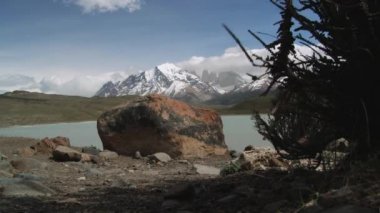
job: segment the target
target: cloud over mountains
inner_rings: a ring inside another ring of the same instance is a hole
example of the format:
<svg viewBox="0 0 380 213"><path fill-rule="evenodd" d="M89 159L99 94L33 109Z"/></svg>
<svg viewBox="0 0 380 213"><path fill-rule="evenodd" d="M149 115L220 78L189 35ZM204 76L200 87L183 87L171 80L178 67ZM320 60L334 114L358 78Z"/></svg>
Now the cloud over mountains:
<svg viewBox="0 0 380 213"><path fill-rule="evenodd" d="M64 2L74 4L81 7L85 13L94 12L112 12L117 10L126 9L130 12L133 12L138 10L141 9L142 1L143 0L64 0Z"/></svg>
<svg viewBox="0 0 380 213"><path fill-rule="evenodd" d="M114 82L124 80L127 76L134 72L118 72L96 73L87 75L81 74L74 74L66 73L58 74L52 70L52 75L47 74L41 78L38 79L34 77L25 75L9 74L4 75L0 74L0 93L16 90L23 90L47 93L62 94L67 95L92 96L101 88L103 84L109 81L113 81ZM229 71L233 71L242 74L243 77L249 77L244 73L258 74L263 72L263 69L253 67L248 61L243 52L237 47L232 47L226 49L222 55L206 57L200 56L194 56L185 61L174 63L179 67L190 71L194 71L200 75L203 70L206 70L217 73ZM296 45L296 50L298 54L311 55L312 51L308 47ZM264 49L253 49L249 51L263 57L267 56L268 52ZM136 73L138 70L134 70ZM81 73L79 71L75 73Z"/></svg>

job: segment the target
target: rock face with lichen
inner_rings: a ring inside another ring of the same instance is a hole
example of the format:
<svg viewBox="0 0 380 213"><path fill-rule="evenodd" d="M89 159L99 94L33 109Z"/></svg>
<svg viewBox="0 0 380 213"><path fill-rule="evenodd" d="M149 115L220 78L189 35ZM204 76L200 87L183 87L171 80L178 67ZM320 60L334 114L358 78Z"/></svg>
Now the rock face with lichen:
<svg viewBox="0 0 380 213"><path fill-rule="evenodd" d="M143 155L148 155L163 151L173 157L202 157L208 155L224 155L227 151L227 147L224 141L223 126L220 116L215 111L193 107L183 102L174 100L164 96L156 95L152 95L136 99L122 106L110 110L104 113L98 118L97 125L99 135L105 149L111 150L123 155L128 155L132 156L138 151Z"/></svg>

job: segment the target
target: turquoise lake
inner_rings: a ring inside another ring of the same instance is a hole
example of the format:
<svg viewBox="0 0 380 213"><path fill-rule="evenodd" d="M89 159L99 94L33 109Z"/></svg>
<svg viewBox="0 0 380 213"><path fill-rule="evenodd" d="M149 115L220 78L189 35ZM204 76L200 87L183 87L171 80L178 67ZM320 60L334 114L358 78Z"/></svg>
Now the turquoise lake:
<svg viewBox="0 0 380 213"><path fill-rule="evenodd" d="M102 144L97 132L96 121L86 121L88 122L66 123L48 124L25 126L16 126L0 129L0 136L9 136L28 137L41 139L47 137L64 136L70 138L71 144L74 146L88 146L93 145L99 148L102 148ZM250 145L258 147L270 147L271 145L269 141L265 141L261 135L257 131L254 125L254 121L252 120L250 115L228 115L222 117L224 127L223 129L225 137L225 141L229 149L233 149L239 151L243 150L245 146Z"/></svg>

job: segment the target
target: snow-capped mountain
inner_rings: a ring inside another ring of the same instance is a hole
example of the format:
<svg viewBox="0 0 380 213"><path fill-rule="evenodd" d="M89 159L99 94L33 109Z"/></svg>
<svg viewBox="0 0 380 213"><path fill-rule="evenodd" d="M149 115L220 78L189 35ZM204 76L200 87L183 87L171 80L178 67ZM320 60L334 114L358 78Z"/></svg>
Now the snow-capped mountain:
<svg viewBox="0 0 380 213"><path fill-rule="evenodd" d="M173 64L165 63L150 70L144 71L131 75L124 80L116 83L109 82L103 85L103 87L94 95L96 96L107 97L112 96L135 95L160 94L189 101L204 101L212 98L219 94L217 90L209 84L205 83L196 75L188 71L182 69Z"/></svg>
<svg viewBox="0 0 380 213"><path fill-rule="evenodd" d="M264 91L270 83L270 78L263 78L254 82L247 82L240 74L233 72L224 72L216 74L212 72L204 71L201 78L193 72L188 71L170 63L165 63L152 69L133 74L124 79L118 79L121 81L110 81L102 86L94 96L107 97L131 95L137 95L160 94L174 98L184 100L188 102L205 102L205 101L219 103L223 99L232 99L228 103L232 101L237 103L242 99L246 98Z"/></svg>
<svg viewBox="0 0 380 213"><path fill-rule="evenodd" d="M240 93L259 92L263 91L270 85L271 81L270 77L263 77L258 80L249 82L248 83L244 83L230 91L229 93Z"/></svg>
<svg viewBox="0 0 380 213"><path fill-rule="evenodd" d="M202 72L202 77L201 79L205 82L210 84L216 88L219 92L219 93L224 94L229 92L235 88L236 88L248 82L244 80L241 75L235 72L231 71L219 72L221 73L210 72L210 73L206 70Z"/></svg>

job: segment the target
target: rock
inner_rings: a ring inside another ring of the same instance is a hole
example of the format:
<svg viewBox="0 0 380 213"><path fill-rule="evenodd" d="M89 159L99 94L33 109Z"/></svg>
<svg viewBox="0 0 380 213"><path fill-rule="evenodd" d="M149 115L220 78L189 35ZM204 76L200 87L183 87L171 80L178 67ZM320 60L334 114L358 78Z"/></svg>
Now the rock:
<svg viewBox="0 0 380 213"><path fill-rule="evenodd" d="M249 145L245 147L244 150L245 151L251 151L255 149L252 145Z"/></svg>
<svg viewBox="0 0 380 213"><path fill-rule="evenodd" d="M177 161L179 162L177 163L186 164L190 164L190 162L188 160L182 159Z"/></svg>
<svg viewBox="0 0 380 213"><path fill-rule="evenodd" d="M348 152L349 150L350 143L345 139L343 138L341 138L334 141L333 141L326 146L326 150L340 152Z"/></svg>
<svg viewBox="0 0 380 213"><path fill-rule="evenodd" d="M2 191L1 195L7 197L15 197L26 196L31 197L46 196L50 196L56 193L55 192L55 191L47 187L43 184L38 181L25 180L18 178L0 178L0 187L3 188Z"/></svg>
<svg viewBox="0 0 380 213"><path fill-rule="evenodd" d="M70 146L70 142L69 138L58 136L59 137L51 138L47 138L47 137L43 139L35 145L30 148L33 148L36 152L48 154L52 152L59 146L71 147Z"/></svg>
<svg viewBox="0 0 380 213"><path fill-rule="evenodd" d="M36 150L31 147L23 147L25 148L20 148L16 150L16 154L22 157L29 157L33 156L36 152Z"/></svg>
<svg viewBox="0 0 380 213"><path fill-rule="evenodd" d="M16 169L20 171L28 171L39 170L43 170L47 168L47 163L45 162L41 162L38 160L31 158L21 158L23 159L19 159L13 160L10 162L12 166Z"/></svg>
<svg viewBox="0 0 380 213"><path fill-rule="evenodd" d="M12 166L8 160L3 159L1 160L0 161L0 177L12 177L13 175L13 170L14 170Z"/></svg>
<svg viewBox="0 0 380 213"><path fill-rule="evenodd" d="M75 161L77 162L81 160L82 156L82 154L76 150L73 149L65 146L57 146L57 147L53 152L53 158L54 160L63 162L66 161Z"/></svg>
<svg viewBox="0 0 380 213"><path fill-rule="evenodd" d="M344 205L332 208L331 208L320 212L323 213L376 213L380 212L378 210L369 208L352 205Z"/></svg>
<svg viewBox="0 0 380 213"><path fill-rule="evenodd" d="M238 158L239 157L241 153L240 153L235 150L230 150L229 153L230 157L233 158Z"/></svg>
<svg viewBox="0 0 380 213"><path fill-rule="evenodd" d="M9 178L13 177L14 175L11 173L6 171L0 170L0 178L4 177Z"/></svg>
<svg viewBox="0 0 380 213"><path fill-rule="evenodd" d="M285 170L289 167L289 163L279 157L277 153L273 150L263 149L254 149L249 151L245 151L241 154L239 158L235 163L241 165L241 170L266 170L269 168L276 168L281 170Z"/></svg>
<svg viewBox="0 0 380 213"><path fill-rule="evenodd" d="M98 119L97 124L98 132L103 144L104 148L114 151L120 154L133 156L137 150L144 156L153 154L159 152L164 152L173 157L201 157L212 154L225 155L227 151L222 128L223 126L220 116L214 111L205 109L196 108L179 101L174 100L167 97L156 95L150 95L145 97L141 97L129 102L125 105L112 109L102 114Z"/></svg>
<svg viewBox="0 0 380 213"><path fill-rule="evenodd" d="M9 158L0 152L0 161L2 160L6 160Z"/></svg>
<svg viewBox="0 0 380 213"><path fill-rule="evenodd" d="M105 150L101 152L100 151L99 156L100 158L106 160L110 160L118 158L119 155L115 152L109 151L110 150Z"/></svg>
<svg viewBox="0 0 380 213"><path fill-rule="evenodd" d="M170 161L171 161L171 157L167 154L162 152L158 153L156 153L152 155L150 155L148 156L149 160L156 162L161 162L166 163Z"/></svg>
<svg viewBox="0 0 380 213"><path fill-rule="evenodd" d="M284 162L279 160L280 159L274 158L269 158L268 161L269 166L272 167L288 168L289 166L290 165Z"/></svg>
<svg viewBox="0 0 380 213"><path fill-rule="evenodd" d="M138 151L136 151L134 156L136 160L137 159L142 159L142 156L140 152Z"/></svg>
<svg viewBox="0 0 380 213"><path fill-rule="evenodd" d="M93 162L93 155L85 153L81 153L81 160L79 161L84 162Z"/></svg>
<svg viewBox="0 0 380 213"><path fill-rule="evenodd" d="M98 156L92 155L91 158L91 162L97 164L99 164L103 162L103 160Z"/></svg>
<svg viewBox="0 0 380 213"><path fill-rule="evenodd" d="M87 147L82 147L82 153L90 154L91 155L95 155L95 156L99 154L99 153L102 151L98 149L94 146L91 146Z"/></svg>
<svg viewBox="0 0 380 213"><path fill-rule="evenodd" d="M195 168L197 173L203 175L219 175L220 173L220 169L215 167L209 166L198 164L194 164L193 167Z"/></svg>
<svg viewBox="0 0 380 213"><path fill-rule="evenodd" d="M85 181L87 179L85 178L87 177L83 176L76 179L79 181Z"/></svg>

